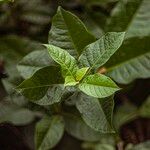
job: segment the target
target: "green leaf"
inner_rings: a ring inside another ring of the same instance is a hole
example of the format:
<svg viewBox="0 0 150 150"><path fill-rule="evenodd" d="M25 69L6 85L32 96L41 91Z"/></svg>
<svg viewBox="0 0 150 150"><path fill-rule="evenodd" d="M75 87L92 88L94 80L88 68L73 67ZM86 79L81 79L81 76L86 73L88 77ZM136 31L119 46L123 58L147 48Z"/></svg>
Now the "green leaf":
<svg viewBox="0 0 150 150"><path fill-rule="evenodd" d="M37 123L36 127L35 136L35 140L36 150L48 150L54 147L55 147L62 137L64 132L64 121L62 117L60 116L53 116L51 117L47 117L43 118L40 122Z"/></svg>
<svg viewBox="0 0 150 150"><path fill-rule="evenodd" d="M18 76L18 72L16 68L16 65L20 59L28 53L34 50L42 49L42 47L39 43L32 41L29 40L29 39L21 37L21 39L19 36L15 36L11 35L11 36L0 37L0 55L1 59L5 60L5 69L8 74L11 77L16 76L14 77Z"/></svg>
<svg viewBox="0 0 150 150"><path fill-rule="evenodd" d="M0 2L14 2L14 0L0 0Z"/></svg>
<svg viewBox="0 0 150 150"><path fill-rule="evenodd" d="M79 83L71 76L66 76L64 86L74 86Z"/></svg>
<svg viewBox="0 0 150 150"><path fill-rule="evenodd" d="M112 116L113 112L114 102L112 97L106 98L108 99L99 99L99 100L95 98L90 97L86 95L79 95L79 96L76 102L76 106L79 111L80 112L83 119L86 123L89 126L93 129L102 133L114 133L114 131L112 125Z"/></svg>
<svg viewBox="0 0 150 150"><path fill-rule="evenodd" d="M64 86L62 85L52 85L54 86L50 86L45 96L41 99L37 101L35 101L36 104L41 105L52 105L52 104L60 102L62 97L64 93Z"/></svg>
<svg viewBox="0 0 150 150"><path fill-rule="evenodd" d="M149 26L148 26L150 22L149 21L150 11L146 11L150 9L149 1L147 0L138 0L134 1L128 0L120 0L117 5L112 12L112 16L108 22L107 30L110 31L126 31L125 41L123 45L115 55L111 58L106 66L108 69L108 75L114 79L116 81L122 84L127 84L138 78L149 78L150 76L150 66L149 62L150 56L149 42L150 38L149 39L150 31Z"/></svg>
<svg viewBox="0 0 150 150"><path fill-rule="evenodd" d="M63 83L63 80L61 76L60 69L59 67L53 66L48 66L50 67L45 67L37 71L31 78L27 79L20 84L16 89L22 94L30 100L35 101L39 100L43 97L44 97L49 87L54 84L58 84Z"/></svg>
<svg viewBox="0 0 150 150"><path fill-rule="evenodd" d="M34 119L35 116L34 113L29 110L25 108L22 108L18 107L15 105L7 103L0 103L0 123L4 122L13 123L15 125L25 125L31 123Z"/></svg>
<svg viewBox="0 0 150 150"><path fill-rule="evenodd" d="M95 143L93 142L84 142L82 145L82 146L84 149L93 150L115 150L116 148L115 149L116 145L116 139L115 134L103 134L103 135L99 140L99 141Z"/></svg>
<svg viewBox="0 0 150 150"><path fill-rule="evenodd" d="M26 98L19 93L18 94L15 90L15 87L22 82L22 78L18 77L13 77L15 78L7 78L2 80L3 85L5 89L8 94L8 98L6 98L10 100L8 101L12 101L10 102L16 105L21 106L22 106L26 105L28 101L27 100Z"/></svg>
<svg viewBox="0 0 150 150"><path fill-rule="evenodd" d="M56 46L61 47L61 48L66 50L71 54L74 56L80 55L84 47L89 44L95 41L95 37L89 33L84 25L78 17L67 11L66 11L60 7L58 7L57 13L54 17L52 21L52 25L51 29L49 33L49 43Z"/></svg>
<svg viewBox="0 0 150 150"><path fill-rule="evenodd" d="M65 124L65 128L68 133L74 137L81 140L94 142L95 141L99 141L100 137L101 139L102 134L99 133L92 129L84 123L84 121L79 116L72 114L65 114L64 116Z"/></svg>
<svg viewBox="0 0 150 150"><path fill-rule="evenodd" d="M58 47L51 45L47 45L49 44L45 45L47 48L50 55L54 60L55 61L59 64L61 65L64 75L65 76L71 76L75 78L76 76L76 72L78 69L77 63L74 57L73 57L66 51Z"/></svg>
<svg viewBox="0 0 150 150"><path fill-rule="evenodd" d="M92 9L90 12L89 10L87 14L84 14L84 18L83 18L84 20L83 21L88 29L96 38L97 39L99 39L103 34L104 36L104 32L101 26L102 26L101 22L103 22L103 24L105 24L105 20L104 22L106 15L105 17L101 12L95 12L93 13ZM92 14L91 12L92 10Z"/></svg>
<svg viewBox="0 0 150 150"><path fill-rule="evenodd" d="M26 79L30 77L38 70L44 67L52 65L56 65L54 61L53 60L49 58L47 50L43 50L45 49L42 50L34 51L25 56L19 63L17 67L18 70L22 77L24 77Z"/></svg>
<svg viewBox="0 0 150 150"><path fill-rule="evenodd" d="M150 118L150 97L148 97L148 98L142 105L139 109L139 115L143 117L147 117Z"/></svg>
<svg viewBox="0 0 150 150"><path fill-rule="evenodd" d="M100 5L101 6L103 4L111 2L116 2L118 0L86 0L86 3L89 5Z"/></svg>
<svg viewBox="0 0 150 150"><path fill-rule="evenodd" d="M148 141L140 143L141 144L131 145L133 144L128 144L125 149L126 150L149 150L150 144L150 140L148 140Z"/></svg>
<svg viewBox="0 0 150 150"><path fill-rule="evenodd" d="M117 50L121 45L123 41L125 32L124 34L124 32L115 33L117 32L112 32L105 34L105 35L95 42L86 46L83 52L79 58L79 60L82 65L83 66L87 66L91 68L92 69L96 69L98 68L107 62L109 59Z"/></svg>
<svg viewBox="0 0 150 150"><path fill-rule="evenodd" d="M107 97L113 94L117 91L120 90L118 86L108 77L105 76L101 74L96 73L98 74L90 75L88 76L83 79L82 83L79 84L79 89L88 95L91 96L98 98L102 98Z"/></svg>
<svg viewBox="0 0 150 150"><path fill-rule="evenodd" d="M116 109L116 112L114 114L114 124L115 128L119 130L122 125L131 121L137 118L138 116L138 114L137 107L130 103L125 103L127 104L124 104L120 106L119 105Z"/></svg>
<svg viewBox="0 0 150 150"><path fill-rule="evenodd" d="M97 143L99 144L95 143L97 144L93 143L84 143L82 146L83 148L89 150L89 149L92 150L115 150L115 146L112 145L107 143Z"/></svg>
<svg viewBox="0 0 150 150"><path fill-rule="evenodd" d="M82 79L86 74L89 69L89 67L86 67L82 68L78 70L77 69L76 76L76 80L78 81L82 80Z"/></svg>
<svg viewBox="0 0 150 150"><path fill-rule="evenodd" d="M115 150L115 147L109 144L100 144L96 146L95 149L96 150Z"/></svg>
<svg viewBox="0 0 150 150"><path fill-rule="evenodd" d="M149 64L150 56L149 42L150 38L148 37L146 37L142 39L133 38L133 39L126 40L122 46L120 48L117 53L114 54L111 59L107 62L105 66L107 71L106 75L110 76L112 78L117 82L123 84L127 84L138 78L149 78L150 76L150 62Z"/></svg>
<svg viewBox="0 0 150 150"><path fill-rule="evenodd" d="M150 22L149 16L150 18L150 11L147 11L150 9L150 5L149 0L120 0L112 12L110 19L108 20L107 31L126 31L126 39L136 37L140 37L149 36L150 34L150 30L149 26Z"/></svg>
<svg viewBox="0 0 150 150"><path fill-rule="evenodd" d="M76 103L77 97L78 96L78 92L76 87L68 87L66 88L66 95L68 95L67 98L65 98L65 105L67 105L67 106L75 106ZM67 89L67 88L72 88L72 89ZM74 88L74 89L73 88ZM73 89L73 90L72 89ZM73 91L74 90L74 91Z"/></svg>

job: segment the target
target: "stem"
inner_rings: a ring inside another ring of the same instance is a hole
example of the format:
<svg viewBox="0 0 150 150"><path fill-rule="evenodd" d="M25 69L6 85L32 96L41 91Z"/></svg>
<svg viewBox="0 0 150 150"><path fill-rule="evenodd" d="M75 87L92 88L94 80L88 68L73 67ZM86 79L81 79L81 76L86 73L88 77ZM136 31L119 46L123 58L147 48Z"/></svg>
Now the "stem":
<svg viewBox="0 0 150 150"><path fill-rule="evenodd" d="M59 114L62 112L62 108L61 103L57 103L59 104L54 104L54 111Z"/></svg>
<svg viewBox="0 0 150 150"><path fill-rule="evenodd" d="M124 145L123 141L119 141L121 142L117 143L117 149L120 150L124 150Z"/></svg>

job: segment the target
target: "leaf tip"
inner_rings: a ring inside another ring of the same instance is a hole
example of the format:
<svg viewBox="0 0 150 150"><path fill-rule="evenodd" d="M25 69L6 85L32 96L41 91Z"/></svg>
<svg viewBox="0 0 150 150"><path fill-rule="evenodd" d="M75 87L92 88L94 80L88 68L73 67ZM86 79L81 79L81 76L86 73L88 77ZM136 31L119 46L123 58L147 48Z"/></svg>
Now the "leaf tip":
<svg viewBox="0 0 150 150"><path fill-rule="evenodd" d="M47 48L49 44L42 44L43 46Z"/></svg>
<svg viewBox="0 0 150 150"><path fill-rule="evenodd" d="M62 6L58 6L57 10L60 11L62 8Z"/></svg>
<svg viewBox="0 0 150 150"><path fill-rule="evenodd" d="M126 33L127 32L121 32L122 36L124 37Z"/></svg>
<svg viewBox="0 0 150 150"><path fill-rule="evenodd" d="M123 42L126 32L117 32L117 33L121 38Z"/></svg>
<svg viewBox="0 0 150 150"><path fill-rule="evenodd" d="M57 11L57 13L62 13L63 11L67 11L61 7L63 6L58 6Z"/></svg>

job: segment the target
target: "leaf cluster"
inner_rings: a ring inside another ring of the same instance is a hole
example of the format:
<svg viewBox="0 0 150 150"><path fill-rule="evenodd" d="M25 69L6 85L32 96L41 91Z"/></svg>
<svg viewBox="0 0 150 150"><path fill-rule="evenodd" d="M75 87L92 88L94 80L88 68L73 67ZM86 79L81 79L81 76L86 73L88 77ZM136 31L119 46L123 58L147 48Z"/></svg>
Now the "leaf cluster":
<svg viewBox="0 0 150 150"><path fill-rule="evenodd" d="M10 97L6 100L6 104L0 103L1 110L5 110L0 113L0 122L10 122L19 125L23 125L32 121L36 117L43 118L36 125L35 139L36 149L42 150L53 148L61 139L65 131L71 135L81 140L90 142L101 141L106 134L106 139L114 134L113 123L117 131L121 125L139 116L145 117L149 117L149 100L139 108L129 104L122 107L117 107L113 122L112 124L112 117L114 104L113 95L120 89L115 82L119 84L128 84L139 78L150 78L150 58L149 39L150 35L149 20L149 0L124 0L118 1L108 17L108 11L104 14L91 12L91 8L96 5L101 8L106 7L106 3L111 2L116 0L92 1L85 1L88 10L84 16L80 14L87 27L83 23L77 16L59 7L56 14L52 19L51 28L48 37L48 43L43 46L36 42L16 36L0 37L0 53L6 62L5 67L6 71L11 79L4 79L3 83ZM36 10L34 14L30 13L31 8L28 5L22 10L28 13L24 13L20 20L31 22L31 29L38 31L38 29L33 29L32 25L45 25L49 20L50 14L42 3L41 7ZM98 150L106 148L113 149L111 145L101 142L97 145L89 144L85 147ZM19 63L16 70L15 64L25 55L26 55ZM41 15L38 20L30 18ZM40 0L33 4L41 4ZM19 93L14 92L15 87ZM39 14L39 9L43 13ZM80 2L81 6L85 3ZM28 118L24 120L21 118Z"/></svg>
<svg viewBox="0 0 150 150"><path fill-rule="evenodd" d="M62 137L62 133L64 130L64 124L62 121L54 122L53 120L60 120L60 118L65 121L64 117L67 117L66 112L64 109L66 100L71 99L75 103L74 105L81 114L81 116L87 125L93 129L90 130L94 130L103 133L113 133L112 121L113 101L112 95L120 89L110 78L97 72L98 68L105 64L108 60L115 52L121 45L124 37L124 32L112 32L108 33L99 39L98 40L90 33L82 22L76 16L65 10L59 7L56 14L53 18L52 26L49 35L49 44L45 45L48 50L48 54L45 50L41 51L36 51L30 54L23 59L19 64L18 68L22 75L27 79L22 82L16 89L29 100L39 105L52 105L54 109L53 113L48 120L43 119L37 126L36 133L36 142L41 144L36 144L38 149L43 149L40 147L47 147L47 149L51 148L61 139L57 137ZM36 63L37 57L36 53L39 53L38 58L42 56L47 56L42 53L50 55L50 61L47 61L47 64L40 63L41 68L32 69L30 66ZM51 143L46 142L50 137L55 139L55 135L57 138ZM24 68L28 68L28 74L27 77L24 73ZM60 127L55 129L51 129L54 123ZM38 135L44 133L47 132L43 136L44 139L40 139L37 137L42 137L42 135ZM69 93L67 96L67 99L65 95ZM70 123L68 122L64 123L66 124ZM44 128L47 126L48 129ZM49 122L47 125L47 121Z"/></svg>

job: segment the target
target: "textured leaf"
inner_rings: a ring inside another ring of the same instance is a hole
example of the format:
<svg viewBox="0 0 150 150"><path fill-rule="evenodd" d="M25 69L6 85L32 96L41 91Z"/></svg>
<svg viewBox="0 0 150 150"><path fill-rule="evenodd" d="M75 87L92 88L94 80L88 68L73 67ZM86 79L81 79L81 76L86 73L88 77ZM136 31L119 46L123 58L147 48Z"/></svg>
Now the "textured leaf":
<svg viewBox="0 0 150 150"><path fill-rule="evenodd" d="M0 123L5 122L14 123L12 124L19 125L25 125L32 122L33 121L35 116L34 113L29 110L25 108L21 108L11 104L5 103L0 103Z"/></svg>
<svg viewBox="0 0 150 150"><path fill-rule="evenodd" d="M150 22L150 1L148 0L120 0L117 5L112 12L110 20L108 22L107 31L126 31L126 40L127 38L140 37L149 36L150 34L150 30L149 26Z"/></svg>
<svg viewBox="0 0 150 150"><path fill-rule="evenodd" d="M66 51L58 47L51 45L45 45L47 48L50 55L54 60L55 61L59 64L61 65L64 75L65 76L71 76L75 78L76 76L76 72L78 69L77 63L74 57L73 57Z"/></svg>
<svg viewBox="0 0 150 150"><path fill-rule="evenodd" d="M56 46L60 47L66 50L71 54L74 56L79 55L81 55L80 54L85 46L95 41L95 37L89 33L84 25L79 18L67 11L66 11L60 7L59 7L57 11L57 13L54 17L52 21L52 25L51 29L49 33L49 43Z"/></svg>
<svg viewBox="0 0 150 150"><path fill-rule="evenodd" d="M36 104L43 105L52 105L52 104L60 102L63 94L64 94L64 86L62 85L54 85L50 87L49 88L45 96L41 99L37 101L35 101Z"/></svg>
<svg viewBox="0 0 150 150"><path fill-rule="evenodd" d="M85 75L89 69L89 67L85 67L80 69L78 71L77 69L76 76L76 80L78 81L82 80L82 79Z"/></svg>
<svg viewBox="0 0 150 150"><path fill-rule="evenodd" d="M148 97L148 98L142 105L139 110L139 115L143 117L147 117L150 118L150 97Z"/></svg>
<svg viewBox="0 0 150 150"><path fill-rule="evenodd" d="M56 65L55 64L53 60L49 58L47 50L43 50L45 49L41 50L40 50L32 52L25 56L19 63L17 67L18 70L22 76L26 79L30 77L38 70L44 67L52 65Z"/></svg>
<svg viewBox="0 0 150 150"><path fill-rule="evenodd" d="M61 76L60 69L58 67L54 66L50 66L41 69L36 72L31 78L27 79L20 84L16 89L19 91L26 97L30 100L35 101L40 100L46 93L48 89L51 85L56 84L63 83L63 80Z"/></svg>
<svg viewBox="0 0 150 150"><path fill-rule="evenodd" d="M68 106L75 106L78 94L79 94L79 90L78 92L77 89L75 87L71 87L70 88L74 88L74 92L73 90L71 91L70 89L66 89L66 95L68 95L67 99L65 99L65 104ZM70 87L68 87L66 87L68 88Z"/></svg>
<svg viewBox="0 0 150 150"><path fill-rule="evenodd" d="M90 141L99 141L100 137L101 139L102 134L99 133L92 129L84 123L84 121L79 116L71 114L65 114L64 118L65 122L65 126L66 130L68 133L76 138L81 139L79 140Z"/></svg>
<svg viewBox="0 0 150 150"><path fill-rule="evenodd" d="M149 22L150 12L148 11L150 7L149 2L149 0L121 0L114 9L112 13L112 15L109 21L108 22L107 30L110 31L126 31L126 39L123 45L115 55L109 60L108 65L106 64L108 70L108 75L114 79L116 81L122 84L127 84L138 78L149 78L150 76L150 61L149 63L150 55L149 42L150 38L149 37L150 33Z"/></svg>
<svg viewBox="0 0 150 150"><path fill-rule="evenodd" d="M96 69L98 68L107 62L110 57L114 54L121 45L123 41L124 37L124 32L118 32L120 33L113 32L109 32L111 33L108 33L95 42L86 46L84 50L79 59L80 63L84 66L92 67L90 68L92 69Z"/></svg>
<svg viewBox="0 0 150 150"><path fill-rule="evenodd" d="M71 76L66 76L64 86L74 86L79 83Z"/></svg>
<svg viewBox="0 0 150 150"><path fill-rule="evenodd" d="M36 149L39 150L48 150L56 146L57 143L59 142L63 135L64 131L64 122L62 117L60 116L52 116L51 118L47 117L43 118L40 122L37 123L36 128L35 137Z"/></svg>
<svg viewBox="0 0 150 150"><path fill-rule="evenodd" d="M106 74L115 80L116 82L124 84L127 84L138 78L149 78L150 76L150 53L149 42L150 38L147 37L142 39L138 39L132 38L134 39L126 40L125 42L120 48L117 53L115 53L105 66L108 73Z"/></svg>
<svg viewBox="0 0 150 150"><path fill-rule="evenodd" d="M79 111L80 112L83 119L86 123L89 126L93 129L102 133L113 133L114 131L112 125L112 116L114 104L112 97L110 97L106 99L102 99L98 100L99 99L94 98L84 95L80 95L80 96L76 102L76 106Z"/></svg>
<svg viewBox="0 0 150 150"><path fill-rule="evenodd" d="M79 84L79 89L88 95L91 96L98 98L102 98L107 97L113 94L117 91L119 90L119 88L110 78L105 76L101 74L97 74L99 73L92 75L90 75L88 76L83 79L82 83Z"/></svg>

